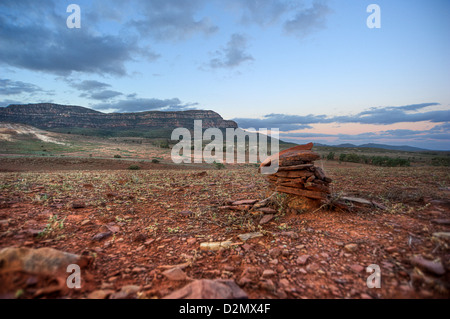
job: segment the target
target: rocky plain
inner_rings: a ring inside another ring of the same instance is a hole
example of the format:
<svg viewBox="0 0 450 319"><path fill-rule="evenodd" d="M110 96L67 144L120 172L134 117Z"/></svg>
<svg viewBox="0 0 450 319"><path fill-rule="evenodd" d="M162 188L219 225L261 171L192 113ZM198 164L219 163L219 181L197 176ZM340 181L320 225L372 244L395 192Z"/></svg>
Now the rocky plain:
<svg viewBox="0 0 450 319"><path fill-rule="evenodd" d="M162 163L145 163L140 171L129 170L122 160L70 159L42 159L33 165L33 159L3 157L0 161L5 169L0 175L0 298L97 298L256 298L260 299L347 298L379 299L390 298L449 298L449 231L450 225L449 174L447 169L438 167L419 167L389 168L333 161L316 160L314 164L322 169L332 181L328 186L332 196L326 204L314 209L293 208L287 205L288 194L270 192L271 182L259 173L256 165L226 165L222 170L209 165L175 167ZM67 287L67 264L78 264L81 270L81 287L72 289ZM381 272L381 288L369 288L366 281L371 274L366 268L371 265L379 265ZM378 205L363 205L354 201L344 201L345 197L362 199ZM347 210L335 203L346 203ZM21 167L14 172L14 163Z"/></svg>

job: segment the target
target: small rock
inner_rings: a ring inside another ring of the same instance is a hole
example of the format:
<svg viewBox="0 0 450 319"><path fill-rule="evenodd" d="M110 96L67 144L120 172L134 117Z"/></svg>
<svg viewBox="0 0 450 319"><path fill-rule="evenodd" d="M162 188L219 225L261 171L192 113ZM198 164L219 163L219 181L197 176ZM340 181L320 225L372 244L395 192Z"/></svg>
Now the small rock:
<svg viewBox="0 0 450 319"><path fill-rule="evenodd" d="M270 279L268 279L261 282L260 285L261 288L266 290L270 292L274 292L276 289L274 282Z"/></svg>
<svg viewBox="0 0 450 319"><path fill-rule="evenodd" d="M115 225L105 225L108 230L114 234L118 233L120 231L120 227Z"/></svg>
<svg viewBox="0 0 450 319"><path fill-rule="evenodd" d="M270 269L267 269L263 271L262 277L264 278L271 277L277 274L276 273L276 272Z"/></svg>
<svg viewBox="0 0 450 319"><path fill-rule="evenodd" d="M90 220L86 219L87 220L84 220L81 222L81 226L84 226L90 223Z"/></svg>
<svg viewBox="0 0 450 319"><path fill-rule="evenodd" d="M86 261L77 255L64 252L51 248L41 248L37 249L25 248L17 248L9 247L0 250L0 271L4 272L12 270L15 271L22 271L30 273L48 275L54 275L58 273L62 273L66 274L67 266L71 264L77 264L81 267L86 265Z"/></svg>
<svg viewBox="0 0 450 319"><path fill-rule="evenodd" d="M450 225L450 219L435 219L431 220L432 223L440 225Z"/></svg>
<svg viewBox="0 0 450 319"><path fill-rule="evenodd" d="M262 233L258 232L252 232L254 233L249 233L238 235L239 239L243 241L246 241L250 239L258 237L262 237L263 235Z"/></svg>
<svg viewBox="0 0 450 319"><path fill-rule="evenodd" d="M450 232L435 232L437 233L433 233L433 237L444 239L450 239Z"/></svg>
<svg viewBox="0 0 450 319"><path fill-rule="evenodd" d="M287 231L289 232L283 232L279 234L282 236L284 236L289 237L295 239L299 238L299 236L297 232L291 231Z"/></svg>
<svg viewBox="0 0 450 319"><path fill-rule="evenodd" d="M162 299L248 299L247 294L232 280L213 280L204 279L200 280L197 280L178 290L177 290L166 296Z"/></svg>
<svg viewBox="0 0 450 319"><path fill-rule="evenodd" d="M397 251L397 247L396 246L393 246L386 248L386 250L388 253L392 253Z"/></svg>
<svg viewBox="0 0 450 319"><path fill-rule="evenodd" d="M356 244L355 244L351 243L353 244L348 244L344 246L344 248L346 251L352 253L350 252L354 252L358 249L358 245Z"/></svg>
<svg viewBox="0 0 450 319"><path fill-rule="evenodd" d="M92 241L102 241L102 240L107 238L111 236L112 236L112 232L110 231L106 232L99 233L97 234L92 237Z"/></svg>
<svg viewBox="0 0 450 319"><path fill-rule="evenodd" d="M285 290L288 290L290 287L290 282L285 278L284 278L280 280L279 283L281 287Z"/></svg>
<svg viewBox="0 0 450 319"><path fill-rule="evenodd" d="M263 213L266 214L270 214L274 215L277 214L277 211L271 208L265 207L261 208L259 208L258 211Z"/></svg>
<svg viewBox="0 0 450 319"><path fill-rule="evenodd" d="M285 271L285 267L284 266L280 264L280 265L277 266L276 271L279 273L283 273Z"/></svg>
<svg viewBox="0 0 450 319"><path fill-rule="evenodd" d="M269 261L269 264L274 265L278 265L279 262L278 259L271 259L273 260Z"/></svg>
<svg viewBox="0 0 450 319"><path fill-rule="evenodd" d="M197 239L195 238L188 238L186 242L191 245L191 244L195 244L197 241Z"/></svg>
<svg viewBox="0 0 450 319"><path fill-rule="evenodd" d="M257 200L239 200L241 201L236 201L231 204L235 206L248 205L253 205L257 202L259 201Z"/></svg>
<svg viewBox="0 0 450 319"><path fill-rule="evenodd" d="M131 272L134 273L140 273L146 271L146 268L140 267L136 267L132 269Z"/></svg>
<svg viewBox="0 0 450 319"><path fill-rule="evenodd" d="M280 256L281 254L281 249L277 247L276 248L272 248L269 252L270 257L272 257L274 259Z"/></svg>
<svg viewBox="0 0 450 319"><path fill-rule="evenodd" d="M355 265L351 265L350 268L352 270L357 273L359 273L363 272L365 268L364 267L360 265L354 264Z"/></svg>
<svg viewBox="0 0 450 319"><path fill-rule="evenodd" d="M298 257L296 261L297 264L300 265L306 265L308 260L311 256L309 255L303 255L299 257Z"/></svg>
<svg viewBox="0 0 450 319"><path fill-rule="evenodd" d="M233 243L230 241L224 241L222 242L205 242L200 244L200 249L203 250L208 250L215 251L225 249L229 249Z"/></svg>
<svg viewBox="0 0 450 319"><path fill-rule="evenodd" d="M445 274L445 269L442 264L441 262L430 261L425 259L420 256L415 256L417 257L412 258L411 262L413 265L418 267L429 272L437 275L441 275Z"/></svg>
<svg viewBox="0 0 450 319"><path fill-rule="evenodd" d="M77 209L81 209L86 207L86 204L85 203L80 201L77 201L72 203L72 208Z"/></svg>
<svg viewBox="0 0 450 319"><path fill-rule="evenodd" d="M115 293L110 296L110 299L129 299L134 297L141 289L141 287L140 286L130 285L126 285L128 286L123 286L119 292Z"/></svg>
<svg viewBox="0 0 450 319"><path fill-rule="evenodd" d="M144 242L146 241L148 236L146 235L148 234L143 233L139 233L134 237L134 241L139 242Z"/></svg>
<svg viewBox="0 0 450 319"><path fill-rule="evenodd" d="M92 292L86 297L89 299L105 299L109 296L115 292L112 290L97 290Z"/></svg>
<svg viewBox="0 0 450 319"><path fill-rule="evenodd" d="M259 223L261 225L267 224L269 222L274 218L274 215L270 214L266 215L264 215L261 219Z"/></svg>
<svg viewBox="0 0 450 319"><path fill-rule="evenodd" d="M180 268L176 267L165 271L162 273L168 280L175 281L182 281L187 279L187 276Z"/></svg>

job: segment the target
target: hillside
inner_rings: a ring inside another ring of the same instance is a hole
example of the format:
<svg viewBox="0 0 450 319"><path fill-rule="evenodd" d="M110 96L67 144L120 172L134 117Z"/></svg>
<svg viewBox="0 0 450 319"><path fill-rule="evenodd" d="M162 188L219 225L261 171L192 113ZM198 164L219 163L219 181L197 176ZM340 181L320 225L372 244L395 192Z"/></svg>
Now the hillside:
<svg viewBox="0 0 450 319"><path fill-rule="evenodd" d="M0 122L27 124L42 129L67 133L71 129L78 133L89 135L113 135L123 131L131 131L138 135L137 132L144 132L150 130L171 130L177 127L193 128L194 120L202 120L204 128L216 127L217 128L237 128L237 124L233 121L224 120L219 114L213 111L203 110L195 110L171 112L152 111L135 113L104 113L80 106L72 106L47 103L42 103L38 104L16 105L10 105L4 108L0 108Z"/></svg>

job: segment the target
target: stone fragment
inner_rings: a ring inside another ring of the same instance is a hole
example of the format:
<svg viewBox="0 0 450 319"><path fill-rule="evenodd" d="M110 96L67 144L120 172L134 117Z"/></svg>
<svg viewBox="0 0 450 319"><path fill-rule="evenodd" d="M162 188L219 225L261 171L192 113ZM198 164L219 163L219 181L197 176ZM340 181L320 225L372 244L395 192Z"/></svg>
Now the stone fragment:
<svg viewBox="0 0 450 319"><path fill-rule="evenodd" d="M162 299L248 299L247 294L232 280L216 280L203 279L199 280L196 280L184 287L171 293Z"/></svg>

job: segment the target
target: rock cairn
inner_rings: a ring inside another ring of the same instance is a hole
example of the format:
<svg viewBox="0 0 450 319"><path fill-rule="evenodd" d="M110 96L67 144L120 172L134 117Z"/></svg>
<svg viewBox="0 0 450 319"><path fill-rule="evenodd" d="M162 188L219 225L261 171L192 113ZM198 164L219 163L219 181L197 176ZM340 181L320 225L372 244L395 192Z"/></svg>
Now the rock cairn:
<svg viewBox="0 0 450 319"><path fill-rule="evenodd" d="M323 201L327 199L330 194L330 190L329 185L332 181L324 172L320 167L314 166L313 161L320 159L320 155L312 151L313 143L296 146L283 151L278 154L278 172L267 176L273 191L303 197L314 200ZM262 163L260 167L269 166L277 160L275 156L271 156Z"/></svg>

